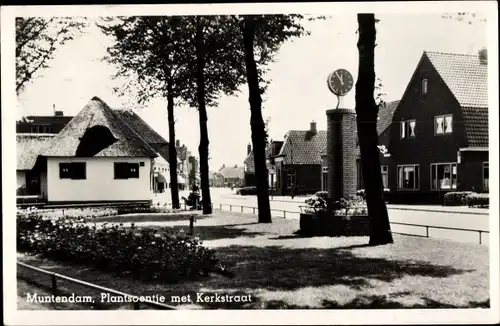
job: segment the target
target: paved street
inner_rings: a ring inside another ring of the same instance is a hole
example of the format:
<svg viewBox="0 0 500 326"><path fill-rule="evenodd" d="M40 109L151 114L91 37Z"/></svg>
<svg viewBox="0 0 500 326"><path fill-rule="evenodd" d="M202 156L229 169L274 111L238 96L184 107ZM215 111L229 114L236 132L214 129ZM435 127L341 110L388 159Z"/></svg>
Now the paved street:
<svg viewBox="0 0 500 326"><path fill-rule="evenodd" d="M419 224L432 226L445 227L469 229L487 231L489 230L489 215L480 215L476 213L486 213L488 209L478 209L462 207L458 208L454 207L402 205L389 205L389 215L391 223L402 223ZM228 188L212 188L211 193L212 201L215 209L220 209L222 204L222 210L231 210L237 212L242 212L242 207L244 213L253 213L257 205L257 200L256 196L241 196L236 194ZM299 206L305 205L304 199L308 197L296 198L292 202L290 197L274 197L275 200L271 201L271 208L273 211L273 216L283 217L284 213L287 219L299 219L300 210ZM442 238L457 241L478 243L479 239L479 233L475 232L429 228L428 232L430 237ZM427 231L425 227L392 224L391 227L394 232L409 233L414 234L425 235ZM156 200L160 202L171 202L169 193L164 193L156 197ZM482 243L488 243L488 234L483 233L481 236ZM461 211L461 213L443 212L437 212L438 209L455 211ZM182 191L180 195L187 197L188 191Z"/></svg>

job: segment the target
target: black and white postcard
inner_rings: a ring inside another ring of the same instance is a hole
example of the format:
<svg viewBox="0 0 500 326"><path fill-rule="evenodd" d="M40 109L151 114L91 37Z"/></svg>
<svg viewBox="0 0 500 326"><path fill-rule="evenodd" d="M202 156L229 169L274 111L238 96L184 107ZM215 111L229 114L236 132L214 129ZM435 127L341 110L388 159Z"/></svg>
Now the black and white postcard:
<svg viewBox="0 0 500 326"><path fill-rule="evenodd" d="M497 323L499 319L498 88L498 4L491 1L295 3L168 5L10 6L1 8L2 80L2 201L5 325L172 324L380 324Z"/></svg>

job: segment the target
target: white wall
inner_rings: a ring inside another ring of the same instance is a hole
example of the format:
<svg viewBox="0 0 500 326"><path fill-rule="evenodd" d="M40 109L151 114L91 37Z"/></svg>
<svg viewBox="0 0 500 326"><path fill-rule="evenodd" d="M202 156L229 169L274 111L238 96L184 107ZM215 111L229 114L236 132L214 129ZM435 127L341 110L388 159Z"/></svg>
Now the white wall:
<svg viewBox="0 0 500 326"><path fill-rule="evenodd" d="M17 170L16 173L17 185L16 189L26 184L26 175L25 171Z"/></svg>
<svg viewBox="0 0 500 326"><path fill-rule="evenodd" d="M105 157L77 158L69 157L67 158L48 158L47 169L48 201L110 201L133 200L151 200L153 195L150 186L151 159L145 157L141 158L133 157ZM71 162L86 162L86 180L59 179L59 163L68 163ZM124 162L135 163L144 162L144 166L139 166L139 178L135 179L114 180L114 162Z"/></svg>

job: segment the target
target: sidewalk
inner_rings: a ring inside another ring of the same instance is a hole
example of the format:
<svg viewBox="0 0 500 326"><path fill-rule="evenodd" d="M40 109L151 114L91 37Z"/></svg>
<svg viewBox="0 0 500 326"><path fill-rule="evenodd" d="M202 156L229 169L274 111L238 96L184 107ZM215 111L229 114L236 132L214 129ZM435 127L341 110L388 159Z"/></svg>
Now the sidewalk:
<svg viewBox="0 0 500 326"><path fill-rule="evenodd" d="M473 208L465 206L452 206L430 205L421 205L387 204L387 208L391 210L401 210L422 211L446 213L470 214L475 215L489 215L489 208ZM311 196L299 196L292 199L288 196L274 196L269 200L276 202L285 202L292 203L303 204L306 199ZM252 198L256 196L227 195L223 198L239 199Z"/></svg>

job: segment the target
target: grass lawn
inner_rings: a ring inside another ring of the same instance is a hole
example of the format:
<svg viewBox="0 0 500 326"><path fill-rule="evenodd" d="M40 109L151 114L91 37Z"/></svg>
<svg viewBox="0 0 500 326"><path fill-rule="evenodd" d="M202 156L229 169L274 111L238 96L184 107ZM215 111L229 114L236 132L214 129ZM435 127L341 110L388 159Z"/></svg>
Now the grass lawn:
<svg viewBox="0 0 500 326"><path fill-rule="evenodd" d="M194 233L209 247L214 248L223 265L236 276L230 278L216 274L194 281L187 281L173 284L147 283L104 273L82 266L69 266L41 258L18 254L18 260L42 268L135 295L164 295L167 299L167 304L177 304L180 308L195 309L263 309L302 308L442 308L489 307L489 256L487 246L405 236L394 236L395 243L383 246L368 247L368 237L324 237L302 238L293 235L299 229L299 221L275 218L272 224L258 224L255 217L244 214L216 211L212 216L197 220ZM196 292L208 294L251 295L252 302L237 303L197 302ZM126 222L134 222L138 226L158 227L162 226L187 231L189 222L185 219L151 220L140 222L140 216L133 220L130 216ZM40 285L50 286L50 278L19 268L18 277L25 279L36 279ZM99 298L99 294L62 281L57 284L63 291L87 295L92 294ZM176 295L190 295L192 302L182 304L169 302L170 298ZM117 309L126 307L117 304L95 307L102 309Z"/></svg>

